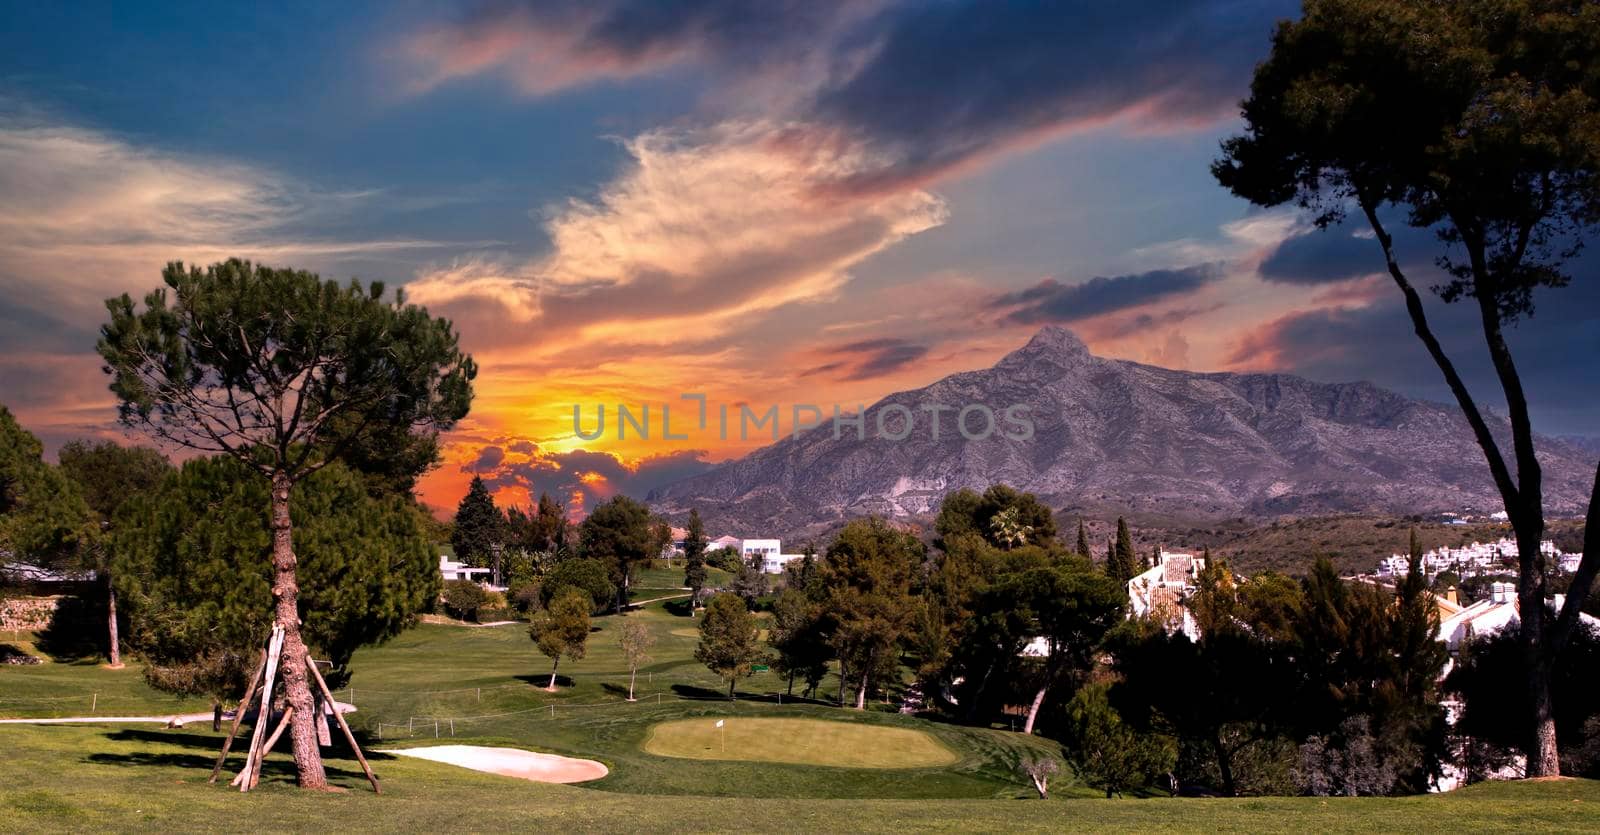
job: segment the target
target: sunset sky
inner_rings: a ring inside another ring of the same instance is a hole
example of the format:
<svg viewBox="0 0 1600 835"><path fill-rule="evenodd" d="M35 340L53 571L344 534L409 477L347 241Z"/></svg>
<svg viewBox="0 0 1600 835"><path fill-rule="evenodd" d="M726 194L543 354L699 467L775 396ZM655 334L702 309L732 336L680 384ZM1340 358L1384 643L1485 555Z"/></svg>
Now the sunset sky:
<svg viewBox="0 0 1600 835"><path fill-rule="evenodd" d="M409 298L453 319L482 369L472 414L449 438L445 463L422 483L423 501L452 509L475 471L512 503L543 490L577 499L646 490L757 446L694 430L688 440L661 440L658 407L671 403L675 432L693 429L691 392L719 405L855 407L956 371L988 366L1045 324L1068 325L1099 354L1200 371L1288 371L1326 380L1366 379L1430 400L1449 398L1408 324L1373 241L1354 226L1316 233L1294 210L1259 211L1226 194L1207 173L1277 19L1296 14L1297 3L1245 0L1100 3L554 0L550 2L410 3L145 4L9 3L0 19L0 400L53 449L75 436L123 437L92 347L106 296L155 288L162 263L240 257L404 285ZM1543 433L1600 435L1600 290L1592 257L1512 335ZM576 439L573 407L652 406L653 440ZM1473 313L1433 302L1433 315L1484 401L1495 402ZM1400 235L1403 259L1425 276L1439 247L1424 231Z"/></svg>

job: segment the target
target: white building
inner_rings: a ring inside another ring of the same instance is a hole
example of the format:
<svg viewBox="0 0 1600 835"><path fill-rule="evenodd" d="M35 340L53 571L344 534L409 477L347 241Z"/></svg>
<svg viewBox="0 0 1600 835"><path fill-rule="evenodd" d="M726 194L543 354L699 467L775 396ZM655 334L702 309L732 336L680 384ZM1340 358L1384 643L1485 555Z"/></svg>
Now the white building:
<svg viewBox="0 0 1600 835"><path fill-rule="evenodd" d="M782 574L790 564L804 559L804 554L786 554L781 553L765 556L760 569L766 574Z"/></svg>
<svg viewBox="0 0 1600 835"><path fill-rule="evenodd" d="M1495 582L1490 585L1490 596L1441 619L1436 638L1447 645L1451 657L1440 676L1449 674L1464 641L1519 628L1519 607L1515 583ZM1465 783L1466 773L1455 763L1444 763L1442 774L1430 789L1436 791L1452 791ZM1516 779L1524 775L1525 758L1517 754L1510 765L1491 775L1489 779ZM1444 702L1448 723L1453 726L1459 717L1463 705L1452 698ZM1600 619L1581 612L1578 626L1600 634ZM1558 612L1566 601L1564 595L1555 595L1550 602Z"/></svg>
<svg viewBox="0 0 1600 835"><path fill-rule="evenodd" d="M1423 569L1426 576L1432 577L1446 571L1456 571L1462 578L1508 571L1504 563L1518 559L1519 550L1516 542L1508 537L1486 543L1475 542L1459 548L1444 547L1427 551L1423 555ZM1386 577L1403 576L1409 571L1409 555L1395 554L1380 561L1377 571L1378 575ZM1569 561L1568 557L1581 558L1581 555L1564 555L1550 539L1540 543L1540 551L1548 560L1558 561L1563 570L1575 570L1577 559ZM1565 568L1571 563L1572 569Z"/></svg>
<svg viewBox="0 0 1600 835"><path fill-rule="evenodd" d="M488 584L493 571L489 568L479 568L467 566L460 562L450 559L446 554L439 554L439 567L443 580L447 581L456 580L469 580L484 585Z"/></svg>
<svg viewBox="0 0 1600 835"><path fill-rule="evenodd" d="M1131 617L1155 616L1165 622L1169 631L1180 630L1196 641L1200 636L1198 625L1183 602L1196 588L1199 573L1206 561L1191 554L1161 551L1156 565L1129 580L1128 591Z"/></svg>
<svg viewBox="0 0 1600 835"><path fill-rule="evenodd" d="M777 556L781 551L781 542L777 539L743 539L738 546L741 557L744 561L753 565L762 565L769 556Z"/></svg>

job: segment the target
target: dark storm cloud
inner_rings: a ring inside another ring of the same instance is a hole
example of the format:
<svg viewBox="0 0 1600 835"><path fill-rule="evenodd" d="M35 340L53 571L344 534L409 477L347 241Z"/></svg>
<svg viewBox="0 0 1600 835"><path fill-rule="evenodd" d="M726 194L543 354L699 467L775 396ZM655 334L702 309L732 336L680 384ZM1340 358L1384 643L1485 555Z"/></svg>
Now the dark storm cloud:
<svg viewBox="0 0 1600 835"><path fill-rule="evenodd" d="M887 375L911 365L929 353L926 346L896 338L877 338L847 343L824 349L821 353L835 359L802 372L801 376L827 375L838 381L859 381Z"/></svg>
<svg viewBox="0 0 1600 835"><path fill-rule="evenodd" d="M1276 283L1308 286L1336 282L1386 272L1381 247L1371 235L1359 236L1352 233L1353 229L1367 230L1365 226L1347 224L1323 230L1314 230L1287 238L1259 266L1260 275L1265 280ZM1431 232L1399 224L1388 224L1397 255L1407 269L1427 268L1435 254L1441 251L1443 246Z"/></svg>
<svg viewBox="0 0 1600 835"><path fill-rule="evenodd" d="M541 95L599 79L644 76L682 62L714 67L730 78L772 77L803 94L780 115L821 138L839 135L870 148L879 164L827 187L844 193L892 191L922 183L963 164L1043 135L1126 117L1145 130L1206 123L1228 116L1245 94L1253 64L1265 55L1274 22L1298 14L1294 0L1135 0L1123 3L859 0L852 2L717 0L564 2L493 2L418 35L412 49L418 58L433 67L433 82L494 71L512 78L528 93Z"/></svg>
<svg viewBox="0 0 1600 835"><path fill-rule="evenodd" d="M584 508L591 508L597 503L619 493L642 499L658 488L705 471L713 465L704 460L705 450L685 450L648 456L630 464L607 452L578 450L562 453L542 453L532 441L514 440L504 447L521 454L516 458L508 457L500 445L487 445L461 469L481 476L491 492L508 487L523 488L533 497L546 493L572 506L575 496L580 497Z"/></svg>
<svg viewBox="0 0 1600 835"><path fill-rule="evenodd" d="M424 88L455 77L491 71L505 74L526 92L541 95L603 79L646 75L680 63L711 65L739 74L758 72L775 64L790 64L831 43L836 28L885 4L883 0L854 0L850 2L815 2L804 0L495 0L468 4L464 13L412 35L412 55L428 66L432 77L423 80Z"/></svg>
<svg viewBox="0 0 1600 835"><path fill-rule="evenodd" d="M1002 312L1007 322L1028 325L1055 322L1073 322L1136 307L1196 291L1217 277L1217 268L1212 265L1198 265L1178 269L1162 270L1112 277L1096 277L1082 283L1067 284L1055 279L1046 279L1027 289L999 296L990 302L990 309Z"/></svg>
<svg viewBox="0 0 1600 835"><path fill-rule="evenodd" d="M1447 403L1455 403L1437 368L1415 334L1398 291L1392 288L1367 307L1325 308L1285 316L1241 337L1229 362L1235 368L1272 368L1326 381L1365 380L1412 395ZM1600 257L1574 265L1572 286L1537 293L1535 314L1506 329L1538 431L1551 434L1597 435L1595 415L1600 409L1600 374L1593 359L1600 355ZM1428 293L1427 307L1431 326L1479 402L1505 413L1498 381L1487 359L1477 307L1469 302L1445 305Z"/></svg>
<svg viewBox="0 0 1600 835"><path fill-rule="evenodd" d="M890 155L890 164L840 185L850 190L876 190L924 181L950 168L1032 136L1131 114L1150 127L1214 120L1230 112L1247 91L1249 72L1265 52L1274 21L1297 14L1299 4L1282 0L1147 0L1121 3L965 2L907 4L880 18L868 59L859 69L826 84L815 97L811 112L819 121L845 129Z"/></svg>
<svg viewBox="0 0 1600 835"><path fill-rule="evenodd" d="M462 467L463 471L479 474L492 473L505 459L505 450L498 446L490 445L481 448L475 459Z"/></svg>

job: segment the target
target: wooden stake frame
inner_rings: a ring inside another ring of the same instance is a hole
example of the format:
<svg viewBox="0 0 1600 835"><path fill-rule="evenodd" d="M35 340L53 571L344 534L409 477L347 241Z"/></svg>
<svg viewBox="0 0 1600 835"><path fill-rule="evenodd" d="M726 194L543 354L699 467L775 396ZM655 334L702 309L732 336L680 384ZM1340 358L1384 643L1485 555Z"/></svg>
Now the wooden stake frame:
<svg viewBox="0 0 1600 835"><path fill-rule="evenodd" d="M246 754L246 763L230 783L244 793L258 785L264 758L288 727L293 717L293 705L289 706L270 735L266 735L266 725L270 720L274 686L278 681L279 662L284 636L283 627L275 625L263 655L241 701L210 778L209 782L215 782L237 735L244 716L253 702L259 704L258 715ZM328 705L375 793L381 794L381 787L329 688L313 660L307 657L307 667L318 688L321 698L314 697L314 704ZM324 734L326 715L319 715L317 720L324 723Z"/></svg>

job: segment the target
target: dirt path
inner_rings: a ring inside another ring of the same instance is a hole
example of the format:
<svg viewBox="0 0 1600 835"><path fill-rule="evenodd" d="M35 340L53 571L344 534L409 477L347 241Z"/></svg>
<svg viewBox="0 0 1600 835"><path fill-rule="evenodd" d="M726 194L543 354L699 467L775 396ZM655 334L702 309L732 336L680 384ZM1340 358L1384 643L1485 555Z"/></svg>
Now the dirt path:
<svg viewBox="0 0 1600 835"><path fill-rule="evenodd" d="M663 596L644 600L637 600L629 602L628 607L633 608L664 600L676 599L690 597L689 593Z"/></svg>
<svg viewBox="0 0 1600 835"><path fill-rule="evenodd" d="M155 723L166 724L175 722L182 725L211 721L214 715L211 711L201 712L163 715L159 716L94 716L0 719L0 724L71 724L94 723ZM356 707L350 704L334 702L341 713L348 714L356 711ZM222 716L226 720L232 720L233 711L225 711Z"/></svg>

